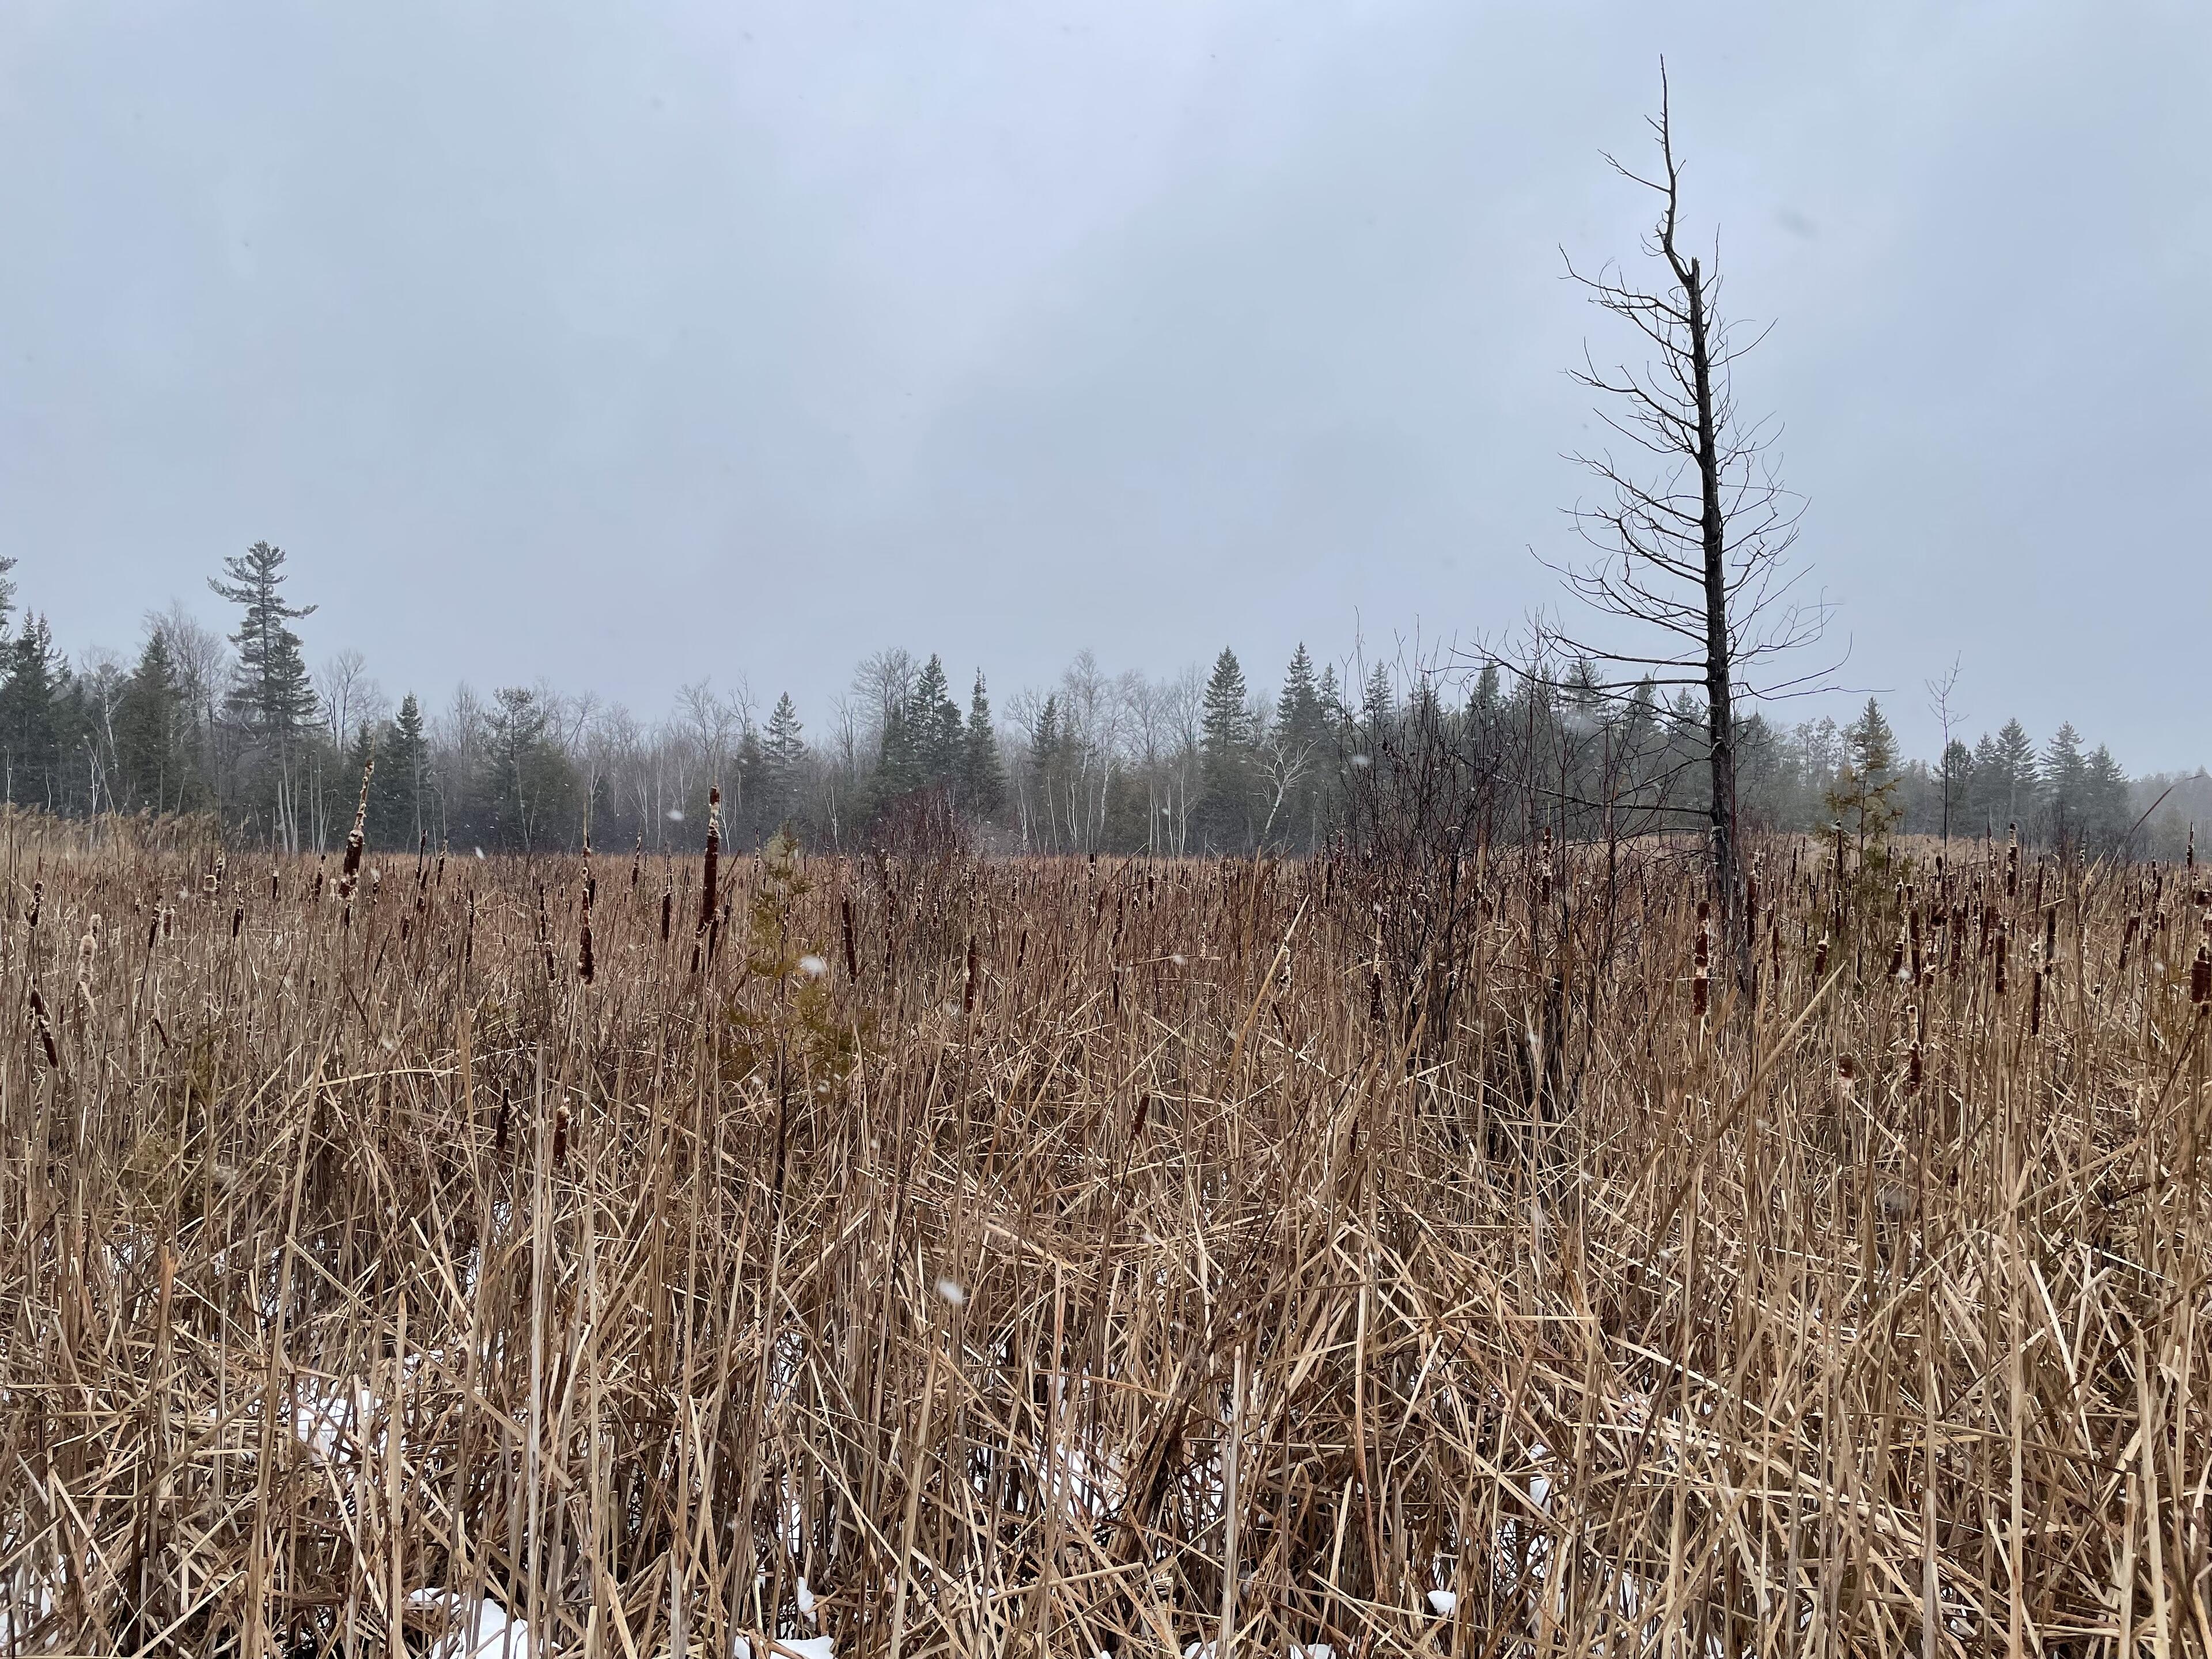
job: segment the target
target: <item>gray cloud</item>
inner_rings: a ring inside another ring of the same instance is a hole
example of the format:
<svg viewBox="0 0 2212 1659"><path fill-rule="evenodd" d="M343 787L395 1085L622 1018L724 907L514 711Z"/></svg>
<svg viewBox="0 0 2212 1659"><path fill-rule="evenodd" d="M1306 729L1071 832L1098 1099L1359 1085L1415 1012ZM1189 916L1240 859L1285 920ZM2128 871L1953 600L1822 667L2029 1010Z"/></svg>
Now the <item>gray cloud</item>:
<svg viewBox="0 0 2212 1659"><path fill-rule="evenodd" d="M1564 553L1588 415L1562 368L1617 343L1559 277L1561 244L1582 259L1632 252L1644 210L1596 152L1635 156L1666 52L1699 226L1718 228L1734 309L1780 325L1741 378L1744 403L1783 417L1787 477L1812 499L1803 547L1855 642L1850 679L1893 688L1907 737L1925 744L1918 683L1960 652L1975 722L2075 720L2139 768L2204 760L2194 671L2212 612L2198 569L2212 336L2199 294L2212 246L2212 22L2181 5L1753 7L1177 3L1127 6L17 6L0 20L0 548L70 641L111 641L257 537L294 550L314 649L359 646L392 689L551 676L653 708L703 671L820 703L860 651L891 640L985 664L1009 690L1088 645L1110 662L1163 668L1233 641L1264 678L1299 637L1340 649L1352 629L1495 630L1553 592L1528 550Z"/></svg>

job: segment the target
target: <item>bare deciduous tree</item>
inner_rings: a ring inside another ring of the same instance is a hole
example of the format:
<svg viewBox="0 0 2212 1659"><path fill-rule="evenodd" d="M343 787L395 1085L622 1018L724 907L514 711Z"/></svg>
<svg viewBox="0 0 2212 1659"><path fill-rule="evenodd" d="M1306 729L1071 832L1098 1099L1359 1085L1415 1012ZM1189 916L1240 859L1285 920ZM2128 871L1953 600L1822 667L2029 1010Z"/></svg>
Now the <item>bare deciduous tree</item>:
<svg viewBox="0 0 2212 1659"><path fill-rule="evenodd" d="M1575 456L1603 483L1608 500L1574 509L1577 528L1601 555L1587 566L1559 568L1571 590L1595 611L1657 630L1662 640L1641 653L1568 638L1567 649L1613 672L1595 687L1607 696L1630 696L1638 685L1692 687L1703 692L1713 887L1741 982L1748 985L1753 961L1743 914L1736 775L1739 704L1804 689L1819 676L1771 679L1774 661L1820 637L1827 616L1826 601L1795 596L1801 572L1790 562L1803 502L1781 487L1773 464L1771 424L1740 417L1732 387L1734 366L1764 338L1764 330L1744 338L1720 312L1717 238L1711 261L1686 251L1680 211L1681 163L1674 151L1663 63L1660 113L1651 120L1662 169L1650 177L1606 156L1617 173L1657 196L1660 213L1643 251L1662 268L1657 288L1639 287L1613 263L1589 274L1567 261L1568 274L1601 308L1633 326L1652 354L1642 366L1602 369L1588 352L1575 380L1607 400L1598 411L1608 428L1636 452L1624 459L1609 451Z"/></svg>

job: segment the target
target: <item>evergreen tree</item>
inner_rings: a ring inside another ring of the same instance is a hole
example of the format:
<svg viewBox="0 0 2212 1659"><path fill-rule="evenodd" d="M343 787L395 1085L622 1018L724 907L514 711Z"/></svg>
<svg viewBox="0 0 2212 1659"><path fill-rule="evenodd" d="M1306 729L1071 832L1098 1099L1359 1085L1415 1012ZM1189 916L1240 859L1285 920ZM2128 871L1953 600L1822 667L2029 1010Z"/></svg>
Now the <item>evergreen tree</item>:
<svg viewBox="0 0 2212 1659"><path fill-rule="evenodd" d="M1386 666L1378 663L1370 672L1363 692L1361 715L1367 727L1370 740L1379 740L1380 735L1394 710L1395 702L1390 679Z"/></svg>
<svg viewBox="0 0 2212 1659"><path fill-rule="evenodd" d="M239 653L236 677L230 696L230 707L255 738L283 746L317 715L317 700L301 653L301 641L288 624L313 613L314 605L294 606L283 599L284 551L265 542L257 542L244 554L224 561L228 582L210 578L210 587L220 597L242 608L240 631L230 637Z"/></svg>
<svg viewBox="0 0 2212 1659"><path fill-rule="evenodd" d="M1249 826L1252 725L1245 680L1234 651L1225 647L1217 659L1203 696L1201 726L1202 793L1199 817L1218 848L1225 849L1242 842Z"/></svg>
<svg viewBox="0 0 2212 1659"><path fill-rule="evenodd" d="M5 798L14 803L57 809L63 781L60 694L67 669L52 648L50 628L42 615L26 617L22 628L4 648L5 678L0 684L0 763L5 763Z"/></svg>
<svg viewBox="0 0 2212 1659"><path fill-rule="evenodd" d="M1973 753L1962 740L1954 738L1947 746L1941 763L1939 811L1940 827L1947 832L1957 830L1965 823L1965 814L1972 793L1975 762Z"/></svg>
<svg viewBox="0 0 2212 1659"><path fill-rule="evenodd" d="M369 836L377 846L395 849L413 850L421 848L429 821L425 796L428 781L429 752L425 722L416 697L410 692L403 697L398 713L378 739L376 770L372 780Z"/></svg>
<svg viewBox="0 0 2212 1659"><path fill-rule="evenodd" d="M780 695L769 719L763 749L763 788L768 808L767 815L780 828L794 813L805 752L802 724L788 692Z"/></svg>
<svg viewBox="0 0 2212 1659"><path fill-rule="evenodd" d="M936 787L957 782L961 774L963 757L963 727L960 712L949 695L949 684L939 655L933 653L915 680L904 713L919 783Z"/></svg>
<svg viewBox="0 0 2212 1659"><path fill-rule="evenodd" d="M2040 769L2041 799L2050 839L2062 848L2073 848L2081 840L2087 770L2080 733L2069 723L2063 723L2046 746Z"/></svg>
<svg viewBox="0 0 2212 1659"><path fill-rule="evenodd" d="M1846 728L1844 767L1827 798L1830 811L1856 837L1862 868L1878 867L1886 861L1887 839L1901 813L1894 799L1899 782L1894 732L1875 699L1869 698L1859 719Z"/></svg>
<svg viewBox="0 0 2212 1659"><path fill-rule="evenodd" d="M1318 744L1326 733L1327 715L1307 647L1301 641L1297 646L1286 672L1285 683L1277 702L1277 724L1286 743L1296 748L1306 748Z"/></svg>
<svg viewBox="0 0 2212 1659"><path fill-rule="evenodd" d="M1057 787L1063 770L1065 744L1057 694L1048 695L1030 734L1030 770L1037 805L1036 831L1041 847L1049 849L1058 846Z"/></svg>
<svg viewBox="0 0 2212 1659"><path fill-rule="evenodd" d="M997 811L1004 802L1006 781L983 673L979 668L975 674L963 737L962 774L962 793L967 811L977 817L988 817Z"/></svg>
<svg viewBox="0 0 2212 1659"><path fill-rule="evenodd" d="M568 826L574 782L571 764L550 737L551 715L529 688L507 687L497 690L485 721L484 788L488 839L504 848L526 852L553 844Z"/></svg>
<svg viewBox="0 0 2212 1659"><path fill-rule="evenodd" d="M150 633L135 669L125 684L115 716L118 801L126 808L159 811L179 810L185 805L185 784L183 697L164 631L157 627Z"/></svg>
<svg viewBox="0 0 2212 1659"><path fill-rule="evenodd" d="M1986 734L1974 745L1966 792L1972 829L2002 838L2008 825L2017 824L2027 834L2037 793L2038 778L2033 744L2017 720L2008 720L1995 736Z"/></svg>
<svg viewBox="0 0 2212 1659"><path fill-rule="evenodd" d="M2101 854L2125 853L2124 844L2134 827L2126 774L2106 746L2100 744L2087 758L2085 766L2082 806L2083 836L2087 845Z"/></svg>
<svg viewBox="0 0 2212 1659"><path fill-rule="evenodd" d="M878 769L873 782L874 795L878 806L920 787L924 781L921 756L906 703L894 702L884 712Z"/></svg>

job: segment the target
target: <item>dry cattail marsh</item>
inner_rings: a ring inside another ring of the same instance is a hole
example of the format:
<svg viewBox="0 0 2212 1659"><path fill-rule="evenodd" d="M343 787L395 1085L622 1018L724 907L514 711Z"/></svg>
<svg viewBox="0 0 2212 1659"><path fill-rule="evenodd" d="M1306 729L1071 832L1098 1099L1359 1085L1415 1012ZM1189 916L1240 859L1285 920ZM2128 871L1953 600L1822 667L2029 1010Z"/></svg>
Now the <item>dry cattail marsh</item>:
<svg viewBox="0 0 2212 1659"><path fill-rule="evenodd" d="M596 891L582 860L383 859L325 886L309 859L258 875L193 845L102 844L26 819L11 823L0 991L20 1012L0 1066L0 1637L9 1652L393 1653L732 1654L1270 1654L2206 1653L2208 1493L2205 901L2179 868L2018 866L2002 848L1838 880L1827 847L1755 847L1757 1004L1713 974L1693 878L1667 850L1495 856L1426 892L1348 859L1290 864L720 858ZM1460 906L1451 961L1394 957L1394 906Z"/></svg>

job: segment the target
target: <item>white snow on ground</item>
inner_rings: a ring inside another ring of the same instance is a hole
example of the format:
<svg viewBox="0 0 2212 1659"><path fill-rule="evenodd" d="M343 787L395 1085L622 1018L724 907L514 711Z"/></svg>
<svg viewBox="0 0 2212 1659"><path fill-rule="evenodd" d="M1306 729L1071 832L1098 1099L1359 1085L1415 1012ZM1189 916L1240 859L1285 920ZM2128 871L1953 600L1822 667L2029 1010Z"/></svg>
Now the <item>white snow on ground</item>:
<svg viewBox="0 0 2212 1659"><path fill-rule="evenodd" d="M447 1622L447 1633L434 1638L429 1650L430 1659L536 1659L542 1649L534 1644L526 1621L512 1617L506 1609L488 1597L471 1604L464 1604L449 1590L426 1589L413 1593L409 1605L445 1612Z"/></svg>

